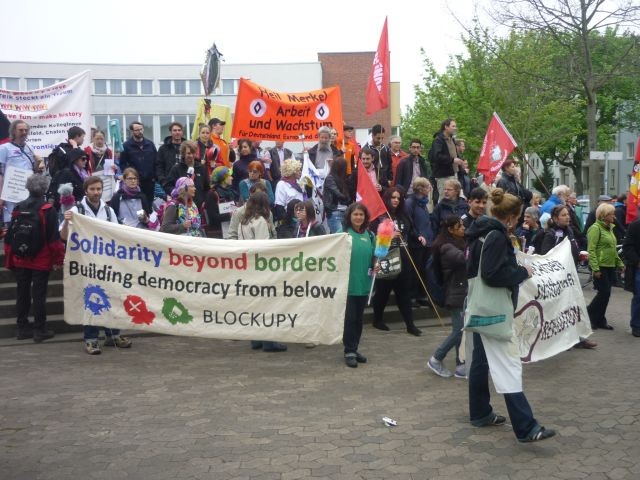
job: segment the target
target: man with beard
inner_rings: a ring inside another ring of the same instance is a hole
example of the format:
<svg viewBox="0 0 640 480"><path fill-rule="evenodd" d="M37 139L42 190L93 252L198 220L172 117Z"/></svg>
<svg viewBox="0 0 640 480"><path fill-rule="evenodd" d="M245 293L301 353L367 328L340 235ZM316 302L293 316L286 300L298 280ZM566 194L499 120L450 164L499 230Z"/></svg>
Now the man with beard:
<svg viewBox="0 0 640 480"><path fill-rule="evenodd" d="M139 175L139 185L141 190L145 195L149 201L149 203L153 203L154 197L155 169L155 164L157 156L157 151L154 143L144 137L144 126L141 122L135 121L128 126L132 136L123 144L123 150L120 155L120 168L122 171L130 167L135 169Z"/></svg>
<svg viewBox="0 0 640 480"><path fill-rule="evenodd" d="M326 126L321 126L318 131L318 143L311 148L308 152L310 159L316 168L321 169L329 168L333 158L341 154L339 150L331 144L331 129Z"/></svg>

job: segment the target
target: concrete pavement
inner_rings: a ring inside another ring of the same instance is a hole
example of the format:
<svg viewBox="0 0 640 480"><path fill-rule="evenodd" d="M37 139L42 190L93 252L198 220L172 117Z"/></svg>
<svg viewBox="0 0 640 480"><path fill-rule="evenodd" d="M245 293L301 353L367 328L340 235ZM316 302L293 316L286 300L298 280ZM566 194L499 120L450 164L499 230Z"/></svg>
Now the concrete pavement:
<svg viewBox="0 0 640 480"><path fill-rule="evenodd" d="M361 350L370 362L351 370L344 365L341 346L309 348L293 344L287 353L254 352L246 342L158 336L137 337L131 350L104 349L103 355L91 357L82 352L78 334L69 334L39 345L28 341L0 340L0 479L74 479L399 479L640 479L640 392L637 369L640 362L640 340L628 334L629 294L616 288L607 315L615 331L596 331L592 338L600 344L596 350L574 349L540 363L525 366L525 391L541 424L559 431L555 438L536 444L518 444L509 426L477 429L468 424L466 380L438 378L424 367L428 358L448 332L448 328L428 327L420 339L406 334L400 324L392 324L392 332L381 332L365 326ZM502 397L494 393L493 404L497 412L507 415ZM381 420L384 415L396 419L399 426L387 428ZM452 369L454 361L451 353L444 362Z"/></svg>

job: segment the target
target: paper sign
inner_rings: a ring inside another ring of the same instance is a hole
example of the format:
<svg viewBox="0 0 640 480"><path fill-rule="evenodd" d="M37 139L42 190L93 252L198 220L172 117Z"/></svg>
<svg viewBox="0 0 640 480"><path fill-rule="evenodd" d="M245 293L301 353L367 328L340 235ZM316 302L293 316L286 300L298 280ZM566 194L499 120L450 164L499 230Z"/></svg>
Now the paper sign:
<svg viewBox="0 0 640 480"><path fill-rule="evenodd" d="M219 210L220 214L222 214L233 213L237 208L236 204L233 202L222 202L224 203L219 203Z"/></svg>
<svg viewBox="0 0 640 480"><path fill-rule="evenodd" d="M104 175L108 175L113 176L114 174L114 159L104 159Z"/></svg>
<svg viewBox="0 0 640 480"><path fill-rule="evenodd" d="M28 196L28 192L26 188L26 181L33 173L33 171L12 166L8 166L5 171L1 199L8 202L17 203L27 198Z"/></svg>

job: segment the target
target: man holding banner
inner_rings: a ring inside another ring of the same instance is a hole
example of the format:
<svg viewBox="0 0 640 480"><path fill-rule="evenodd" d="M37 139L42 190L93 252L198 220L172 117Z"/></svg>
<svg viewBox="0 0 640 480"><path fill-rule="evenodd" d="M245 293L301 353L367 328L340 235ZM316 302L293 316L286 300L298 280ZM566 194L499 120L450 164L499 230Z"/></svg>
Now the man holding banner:
<svg viewBox="0 0 640 480"><path fill-rule="evenodd" d="M3 222L8 223L11 219L11 215L16 203L28 198L28 192L24 186L28 177L33 173L43 172L44 164L41 158L36 155L26 141L31 127L21 119L12 122L9 129L11 142L0 145L0 211L3 211Z"/></svg>

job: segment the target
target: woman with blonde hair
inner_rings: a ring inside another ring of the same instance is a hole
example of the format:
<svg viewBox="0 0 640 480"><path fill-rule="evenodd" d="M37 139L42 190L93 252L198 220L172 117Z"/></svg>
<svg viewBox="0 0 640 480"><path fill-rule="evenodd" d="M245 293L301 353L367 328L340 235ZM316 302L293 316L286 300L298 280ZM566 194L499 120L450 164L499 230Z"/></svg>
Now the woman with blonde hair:
<svg viewBox="0 0 640 480"><path fill-rule="evenodd" d="M286 159L281 166L281 180L277 183L275 195L275 217L279 220L285 218L286 214L286 208L289 202L294 199L304 201L305 197L303 189L298 182L301 176L302 166L298 160L294 159Z"/></svg>
<svg viewBox="0 0 640 480"><path fill-rule="evenodd" d="M488 375L490 370L496 391L503 394L514 433L520 442L534 442L546 439L555 435L555 431L546 429L537 422L522 388L522 365L518 354L513 348L513 338L504 340L473 332L473 346L468 374L470 419L472 425L478 427L504 425L507 418L494 412L490 402ZM468 257L467 276L470 283L480 274L482 282L495 289L506 289L511 298L510 315L515 309L520 283L532 276L531 267L518 265L509 235L515 228L522 211L522 202L520 198L496 188L490 193L492 217L484 216L477 219L465 233L468 243ZM471 287L467 303L467 314L474 314ZM495 298L485 298L481 302L495 302Z"/></svg>
<svg viewBox="0 0 640 480"><path fill-rule="evenodd" d="M594 288L598 291L587 308L592 328L597 329L613 330L614 327L609 324L605 316L612 288L616 281L616 269L624 270L624 265L617 252L617 240L614 232L615 214L615 207L609 203L603 203L596 208L596 222L590 226L587 232L587 236L589 259L589 265L592 271Z"/></svg>

